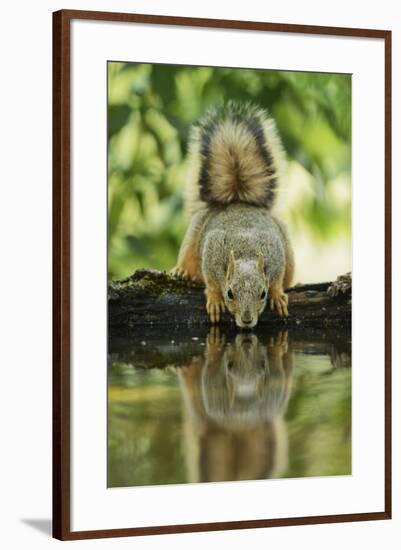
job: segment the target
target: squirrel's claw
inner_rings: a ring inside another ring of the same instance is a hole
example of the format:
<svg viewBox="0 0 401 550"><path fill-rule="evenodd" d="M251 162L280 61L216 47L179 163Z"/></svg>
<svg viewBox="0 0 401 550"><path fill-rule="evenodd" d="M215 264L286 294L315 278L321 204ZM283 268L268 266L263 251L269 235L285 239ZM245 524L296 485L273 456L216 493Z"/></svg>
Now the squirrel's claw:
<svg viewBox="0 0 401 550"><path fill-rule="evenodd" d="M288 317L288 296L282 292L275 292L271 295L270 302L270 309L273 310L275 309L279 315L279 316L283 317Z"/></svg>
<svg viewBox="0 0 401 550"><path fill-rule="evenodd" d="M171 275L172 275L176 277L187 280L192 280L193 278L189 273L189 272L178 266L176 266L170 271Z"/></svg>
<svg viewBox="0 0 401 550"><path fill-rule="evenodd" d="M215 323L219 323L220 319L220 311L225 311L225 306L223 301L219 299L209 297L207 300L206 308L210 318L210 320L213 324Z"/></svg>

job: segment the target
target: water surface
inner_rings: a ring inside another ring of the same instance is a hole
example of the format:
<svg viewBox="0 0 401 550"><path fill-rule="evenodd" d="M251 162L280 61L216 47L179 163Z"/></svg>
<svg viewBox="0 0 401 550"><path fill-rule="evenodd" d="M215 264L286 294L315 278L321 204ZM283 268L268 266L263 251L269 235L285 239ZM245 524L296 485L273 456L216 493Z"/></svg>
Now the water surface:
<svg viewBox="0 0 401 550"><path fill-rule="evenodd" d="M254 333L192 330L183 335L171 328L121 336L111 336L109 344L108 440L108 487L234 480L343 475L351 475L351 333L332 330L273 332L261 329Z"/></svg>

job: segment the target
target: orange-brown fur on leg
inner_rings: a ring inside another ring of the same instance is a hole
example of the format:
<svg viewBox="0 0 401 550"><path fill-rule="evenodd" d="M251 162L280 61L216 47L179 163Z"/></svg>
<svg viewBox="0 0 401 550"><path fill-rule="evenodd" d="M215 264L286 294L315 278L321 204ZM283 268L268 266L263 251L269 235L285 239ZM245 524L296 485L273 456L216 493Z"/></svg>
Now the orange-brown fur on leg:
<svg viewBox="0 0 401 550"><path fill-rule="evenodd" d="M225 310L225 306L221 288L219 283L210 279L206 278L206 288L205 292L207 301L206 308L212 323L219 323L220 319L220 312Z"/></svg>
<svg viewBox="0 0 401 550"><path fill-rule="evenodd" d="M278 219L274 216L272 216L276 223L279 228L283 238L283 242L285 251L285 269L283 279L283 288L285 289L289 288L292 282L295 268L295 262L293 250L290 241L288 233L285 224Z"/></svg>
<svg viewBox="0 0 401 550"><path fill-rule="evenodd" d="M270 281L269 292L270 309L275 309L280 316L288 317L288 296L284 292L283 284L284 276L285 272L282 272L280 276L276 280Z"/></svg>
<svg viewBox="0 0 401 550"><path fill-rule="evenodd" d="M293 280L295 265L294 254L290 243L288 239L285 239L284 243L285 247L285 251L286 265L283 281L283 286L285 290L290 287Z"/></svg>
<svg viewBox="0 0 401 550"><path fill-rule="evenodd" d="M199 258L197 252L197 243L195 240L192 242L187 244L187 246L181 246L180 253L178 258L177 265L173 268L172 273L173 274L184 279L189 279L202 282L203 280L199 271Z"/></svg>
<svg viewBox="0 0 401 550"><path fill-rule="evenodd" d="M203 282L203 277L201 271L201 263L199 255L199 241L202 228L207 218L208 212L205 208L193 214L180 249L176 266L172 269L172 274L185 279L191 279L195 281Z"/></svg>

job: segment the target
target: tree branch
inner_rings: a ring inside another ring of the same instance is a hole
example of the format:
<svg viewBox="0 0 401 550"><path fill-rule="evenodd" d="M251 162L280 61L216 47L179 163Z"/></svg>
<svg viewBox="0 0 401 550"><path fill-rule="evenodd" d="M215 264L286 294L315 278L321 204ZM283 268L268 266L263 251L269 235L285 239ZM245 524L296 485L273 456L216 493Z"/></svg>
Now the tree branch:
<svg viewBox="0 0 401 550"><path fill-rule="evenodd" d="M198 283L182 280L162 272L142 269L137 271L126 279L110 283L108 290L108 309L109 329L115 331L139 328L145 326L173 326L177 325L191 327L208 325L209 321L205 307L204 286ZM289 298L289 317L285 319L279 317L277 313L266 309L259 319L258 326L286 327L290 328L323 327L350 328L351 322L351 274L338 277L336 282L294 286L287 290ZM220 325L234 326L234 319L227 313L223 313Z"/></svg>

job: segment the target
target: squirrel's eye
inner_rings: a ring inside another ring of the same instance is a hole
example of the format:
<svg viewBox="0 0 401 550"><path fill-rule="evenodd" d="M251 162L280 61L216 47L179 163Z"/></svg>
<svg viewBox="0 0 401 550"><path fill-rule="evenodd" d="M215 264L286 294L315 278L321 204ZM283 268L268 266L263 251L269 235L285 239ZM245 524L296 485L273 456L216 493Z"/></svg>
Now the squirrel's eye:
<svg viewBox="0 0 401 550"><path fill-rule="evenodd" d="M234 362L233 361L229 361L227 365L227 368L231 370L234 366Z"/></svg>
<svg viewBox="0 0 401 550"><path fill-rule="evenodd" d="M260 297L263 301L264 300L266 296L266 292L267 291L263 290Z"/></svg>
<svg viewBox="0 0 401 550"><path fill-rule="evenodd" d="M228 289L227 294L228 297L231 301L234 297L233 293L231 289Z"/></svg>

